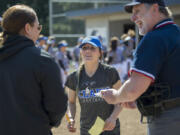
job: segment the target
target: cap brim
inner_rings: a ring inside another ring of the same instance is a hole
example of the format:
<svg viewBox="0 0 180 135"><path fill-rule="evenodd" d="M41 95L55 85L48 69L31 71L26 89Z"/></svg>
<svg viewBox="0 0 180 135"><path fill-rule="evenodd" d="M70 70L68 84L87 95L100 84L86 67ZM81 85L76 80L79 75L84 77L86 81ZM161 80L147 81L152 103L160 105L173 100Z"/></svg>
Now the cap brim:
<svg viewBox="0 0 180 135"><path fill-rule="evenodd" d="M84 46L86 44L90 44L95 47L99 47L97 45L92 42L88 41L83 43L79 46L79 48L83 48L81 47Z"/></svg>
<svg viewBox="0 0 180 135"><path fill-rule="evenodd" d="M141 4L140 2L132 2L124 6L124 10L129 13L132 13L132 10L133 6Z"/></svg>

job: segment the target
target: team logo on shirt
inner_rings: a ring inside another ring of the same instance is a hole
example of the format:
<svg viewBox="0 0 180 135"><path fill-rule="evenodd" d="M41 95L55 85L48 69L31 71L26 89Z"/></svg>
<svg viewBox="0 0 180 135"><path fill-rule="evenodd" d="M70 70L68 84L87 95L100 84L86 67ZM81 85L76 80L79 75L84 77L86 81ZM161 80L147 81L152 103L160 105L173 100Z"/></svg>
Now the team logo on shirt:
<svg viewBox="0 0 180 135"><path fill-rule="evenodd" d="M100 97L98 97L94 94L97 93L98 93L102 90L109 89L109 87L105 88L101 88L91 89L87 87L85 90L80 90L78 94L79 99L84 102L96 102L103 101L105 100Z"/></svg>
<svg viewBox="0 0 180 135"><path fill-rule="evenodd" d="M85 90L86 94L88 95L90 92L89 88L87 87Z"/></svg>

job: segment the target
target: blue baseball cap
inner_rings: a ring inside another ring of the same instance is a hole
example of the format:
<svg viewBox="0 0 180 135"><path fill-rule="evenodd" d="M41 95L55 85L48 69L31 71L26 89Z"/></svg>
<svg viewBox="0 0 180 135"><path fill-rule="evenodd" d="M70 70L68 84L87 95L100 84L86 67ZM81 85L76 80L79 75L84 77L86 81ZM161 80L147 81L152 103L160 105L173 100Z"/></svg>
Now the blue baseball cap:
<svg viewBox="0 0 180 135"><path fill-rule="evenodd" d="M65 47L69 45L65 42L61 42L57 45L59 47L57 48Z"/></svg>
<svg viewBox="0 0 180 135"><path fill-rule="evenodd" d="M83 37L79 37L77 41L78 43L82 43L82 42L84 38Z"/></svg>
<svg viewBox="0 0 180 135"><path fill-rule="evenodd" d="M55 42L56 41L54 36L49 36L47 42L47 44L54 44Z"/></svg>
<svg viewBox="0 0 180 135"><path fill-rule="evenodd" d="M48 38L47 43L48 44L54 44L55 42L55 40L49 40Z"/></svg>
<svg viewBox="0 0 180 135"><path fill-rule="evenodd" d="M145 3L149 4L153 4L157 3L158 5L162 7L166 7L166 5L164 1L165 0L132 0L132 2L128 4L125 5L124 8L126 12L131 13L132 13L133 6Z"/></svg>
<svg viewBox="0 0 180 135"><path fill-rule="evenodd" d="M38 40L40 41L43 40L47 41L48 39L49 38L44 36L42 38L41 36Z"/></svg>
<svg viewBox="0 0 180 135"><path fill-rule="evenodd" d="M98 37L94 36L91 36L84 38L81 45L80 44L79 48L83 48L81 47L84 46L86 44L91 44L91 45L99 48L102 49L102 45Z"/></svg>

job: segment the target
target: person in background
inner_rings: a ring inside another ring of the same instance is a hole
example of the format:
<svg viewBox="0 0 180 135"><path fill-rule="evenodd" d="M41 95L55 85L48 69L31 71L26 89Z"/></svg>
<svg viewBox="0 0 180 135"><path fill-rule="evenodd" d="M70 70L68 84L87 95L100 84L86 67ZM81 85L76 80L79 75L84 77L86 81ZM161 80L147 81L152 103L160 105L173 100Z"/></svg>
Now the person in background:
<svg viewBox="0 0 180 135"><path fill-rule="evenodd" d="M104 63L107 56L108 51L107 47L108 46L104 44L104 41L102 36L100 34L98 37L102 45L102 50L103 56L102 61L103 59Z"/></svg>
<svg viewBox="0 0 180 135"><path fill-rule="evenodd" d="M105 131L100 135L120 135L120 123L118 118L118 114L119 114L121 110L121 106L119 104L115 105L110 105L105 102L101 97L97 97L95 94L99 93L102 89L115 88L115 89L120 88L121 82L118 73L116 69L110 66L104 64L100 62L102 57L102 45L98 37L91 36L83 39L82 43L80 46L80 52L82 59L82 65L74 72L69 75L65 84L65 88L68 92L68 102L69 100L68 109L68 115L72 121L68 125L68 130L71 132L75 131L74 127L75 123L76 103L76 97L78 97L80 104L81 109L80 118L80 135L89 135L88 130L94 125L95 121L98 116L106 122L103 129Z"/></svg>
<svg viewBox="0 0 180 135"><path fill-rule="evenodd" d="M56 61L59 65L59 70L60 68L62 78L63 86L64 86L68 73L69 69L69 60L66 54L66 50L68 45L66 41L64 40L63 40L59 42L58 47L58 51L56 53L56 57L55 55Z"/></svg>
<svg viewBox="0 0 180 135"><path fill-rule="evenodd" d="M37 48L45 50L46 46L47 37L45 37L45 36L41 34L38 39L37 42L36 47L37 45Z"/></svg>
<svg viewBox="0 0 180 135"><path fill-rule="evenodd" d="M107 64L114 64L121 63L123 60L124 59L122 54L123 52L122 48L119 47L119 41L118 37L112 37L110 41L110 51L108 53L108 57Z"/></svg>
<svg viewBox="0 0 180 135"><path fill-rule="evenodd" d="M81 45L84 37L79 37L77 41L77 45L73 48L73 51L74 63L75 61L74 66L76 68L78 68L80 59L80 50L79 45Z"/></svg>
<svg viewBox="0 0 180 135"><path fill-rule="evenodd" d="M134 44L133 46L134 40L127 34L123 34L121 37L123 51L122 55L123 55L124 60L122 64L123 73L122 80L123 78L123 82L127 80L128 78L128 73L130 69L131 64L132 66L133 51L134 51L133 48Z"/></svg>
<svg viewBox="0 0 180 135"><path fill-rule="evenodd" d="M6 10L3 15L2 25L3 31L0 52L0 109L1 107L0 116L0 134L5 135L50 135L52 127L56 127L60 124L61 120L64 115L66 111L67 105L67 97L64 92L60 79L58 67L54 60L50 57L48 53L35 47L35 43L39 36L42 27L39 23L36 13L31 7L24 5L14 5Z"/></svg>
<svg viewBox="0 0 180 135"><path fill-rule="evenodd" d="M136 38L135 31L133 29L129 29L127 33L130 37L131 38L129 43L130 45L131 47L132 45L132 49L135 49L136 47Z"/></svg>
<svg viewBox="0 0 180 135"><path fill-rule="evenodd" d="M110 50L108 51L107 58L107 64L109 64L114 67L115 67L119 74L121 79L122 79L123 82L124 78L123 80L124 75L124 68L122 64L123 64L124 59L123 54L123 50L124 48L119 45L120 41L119 43L119 38L117 37L112 37L110 41Z"/></svg>
<svg viewBox="0 0 180 135"><path fill-rule="evenodd" d="M148 129L147 135L176 135L180 133L180 127L179 129L180 121L180 82L179 78L180 74L180 32L180 28L172 19L172 14L168 8L163 0L135 0L125 6L125 10L130 13L132 13L131 19L137 26L139 30L139 34L144 36L141 40L135 51L134 56L133 63L130 72L130 77L119 90L109 90L102 92L103 97L108 103L113 104L121 103L125 107L134 108L134 101L136 101L138 109L141 113L142 117L147 115Z"/></svg>
<svg viewBox="0 0 180 135"><path fill-rule="evenodd" d="M54 42L56 41L55 38L56 37L50 36L49 35L47 42L46 41L46 46L45 50L49 53L50 53L50 54L54 59L55 57L55 55L57 50L55 48L56 43Z"/></svg>

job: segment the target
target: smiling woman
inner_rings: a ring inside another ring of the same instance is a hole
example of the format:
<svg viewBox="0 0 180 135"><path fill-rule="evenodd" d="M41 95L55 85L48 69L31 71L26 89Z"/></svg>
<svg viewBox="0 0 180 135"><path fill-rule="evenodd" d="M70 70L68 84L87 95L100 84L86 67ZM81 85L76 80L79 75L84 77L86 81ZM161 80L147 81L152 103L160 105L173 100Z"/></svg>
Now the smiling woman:
<svg viewBox="0 0 180 135"><path fill-rule="evenodd" d="M91 37L86 37L83 41L83 42L80 46L81 50L80 48L81 59L82 57L82 64L83 62L86 66L87 64L85 63L89 62L91 63L87 65L94 65L95 67L99 65L98 64L102 57L102 46L98 38L97 37L93 37L93 35L90 40L89 38Z"/></svg>
<svg viewBox="0 0 180 135"><path fill-rule="evenodd" d="M97 96L100 91L109 88L118 88L121 86L121 82L118 73L115 68L109 66L104 64L100 61L102 54L101 50L102 46L100 40L96 36L91 36L85 38L80 46L80 52L82 59L82 64L79 69L74 72L68 76L65 86L65 88L68 92L69 108L68 114L72 121L68 125L68 129L71 133L75 131L74 124L75 124L76 100L77 95L78 97L81 107L80 122L81 120L80 129L80 135L89 135L88 131L92 127L95 122L96 118L99 117L105 121L105 125L103 125L103 131L100 135L120 135L120 123L118 118L118 114L119 114L121 110L121 106L117 105L108 105L101 97Z"/></svg>
<svg viewBox="0 0 180 135"><path fill-rule="evenodd" d="M93 65L93 62L96 66L98 62L100 58L100 57L102 54L101 55L101 50L97 47L92 46L92 45L87 43L87 44L84 45L80 51L81 55L82 58L84 63L88 62L88 61L92 63Z"/></svg>

